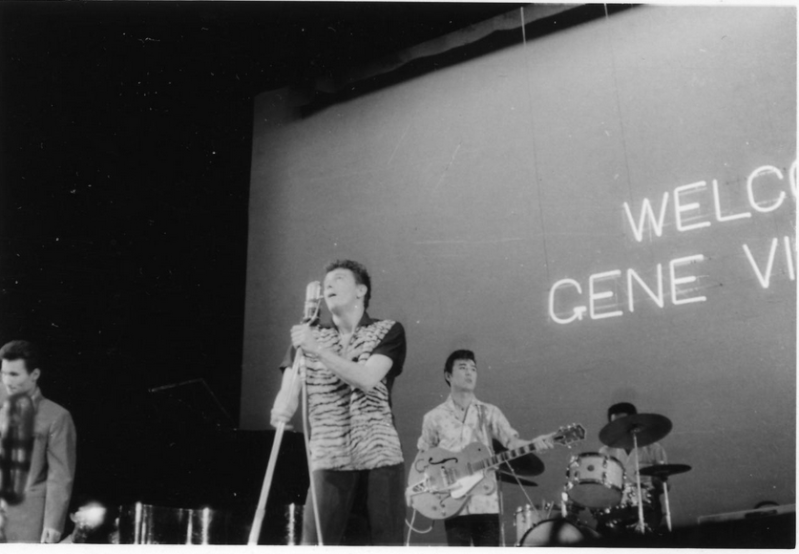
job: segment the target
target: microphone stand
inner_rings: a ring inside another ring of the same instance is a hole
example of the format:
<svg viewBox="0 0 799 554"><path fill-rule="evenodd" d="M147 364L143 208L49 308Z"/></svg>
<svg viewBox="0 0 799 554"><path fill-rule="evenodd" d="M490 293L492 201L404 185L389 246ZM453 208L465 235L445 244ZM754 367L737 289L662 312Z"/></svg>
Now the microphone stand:
<svg viewBox="0 0 799 554"><path fill-rule="evenodd" d="M642 534L645 532L645 528L643 512L643 504L641 484L640 473L639 474L640 469L638 449L637 438L637 429L633 429L633 437L635 453L636 481L638 500L638 504L637 508L638 514L638 524L635 526L637 531Z"/></svg>
<svg viewBox="0 0 799 554"><path fill-rule="evenodd" d="M307 402L308 398L307 393L307 381L303 378L302 385L302 408L304 432L304 440L306 448L306 454L309 473L309 486L311 494L311 499L316 529L317 541L319 546L323 546L324 544L316 492L311 466L312 466L312 460L310 442L310 432L308 418L308 409Z"/></svg>
<svg viewBox="0 0 799 554"><path fill-rule="evenodd" d="M281 444L285 428L285 422L282 421L277 424L276 431L259 500L256 510L253 523L248 540L248 545L252 546L258 544L263 520L265 515L265 509L276 465L278 452ZM293 391L299 372L300 364L303 357L302 350L298 347L291 370L291 378L289 391Z"/></svg>
<svg viewBox="0 0 799 554"><path fill-rule="evenodd" d="M248 545L252 546L257 545L265 513L265 509L276 465L278 454L286 424L282 421L277 424L272 447L262 488L248 540ZM317 281L309 284L306 291L305 313L301 324L310 324L318 319L319 303L321 299L321 284ZM290 385L288 389L289 394L293 394L300 371L304 366L304 353L299 346L296 350L290 374ZM308 457L308 466L312 499L319 543L321 544L321 534L310 460L310 449L306 430L306 453ZM303 413L306 409L306 391L304 378L302 383L303 395Z"/></svg>
<svg viewBox="0 0 799 554"><path fill-rule="evenodd" d="M262 489L248 541L248 545L257 545L265 512L265 508L274 474L277 458L285 427L285 422L279 422L277 427ZM314 483L311 474L310 488L319 544L323 545L322 536ZM290 386L289 390L293 389L304 358L301 349L298 348L294 363L290 371L292 371ZM304 380L302 384L303 406L304 415L307 409L307 390ZM305 440L308 457L308 466L310 472L310 447L308 443L308 431L306 430Z"/></svg>

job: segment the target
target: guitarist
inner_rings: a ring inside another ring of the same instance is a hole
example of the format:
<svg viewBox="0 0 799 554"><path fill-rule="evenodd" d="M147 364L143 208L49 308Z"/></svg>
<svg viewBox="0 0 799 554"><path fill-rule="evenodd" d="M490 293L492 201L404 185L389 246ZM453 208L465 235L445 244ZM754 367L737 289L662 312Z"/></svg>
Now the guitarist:
<svg viewBox="0 0 799 554"><path fill-rule="evenodd" d="M417 444L419 451L423 452L435 447L440 447L453 452L460 452L470 443L479 441L490 449L493 437L507 448L512 449L533 442L537 450L551 449L554 445L551 435L542 435L531 441L521 440L517 431L513 429L501 411L495 406L479 401L475 395L477 379L477 366L474 352L467 350L456 350L447 357L444 369L444 378L452 390L446 401L424 415L422 433ZM493 481L493 491L489 494L477 494L471 497L457 515L444 520L448 546L500 546L500 529L499 502L495 473L491 472L488 478Z"/></svg>

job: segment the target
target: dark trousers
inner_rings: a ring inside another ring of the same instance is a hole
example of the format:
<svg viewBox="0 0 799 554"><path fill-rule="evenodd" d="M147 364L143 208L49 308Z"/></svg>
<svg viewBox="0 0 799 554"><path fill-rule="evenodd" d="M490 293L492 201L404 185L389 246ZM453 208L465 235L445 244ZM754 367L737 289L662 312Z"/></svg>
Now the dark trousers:
<svg viewBox="0 0 799 554"><path fill-rule="evenodd" d="M444 520L448 546L500 546L500 520L498 514L468 514L470 515L457 516Z"/></svg>
<svg viewBox="0 0 799 554"><path fill-rule="evenodd" d="M379 546L402 545L406 510L404 497L405 479L404 463L370 470L351 471L319 470L311 472L316 491L323 545L364 545ZM303 545L319 544L314 515L311 492L309 487L303 514Z"/></svg>

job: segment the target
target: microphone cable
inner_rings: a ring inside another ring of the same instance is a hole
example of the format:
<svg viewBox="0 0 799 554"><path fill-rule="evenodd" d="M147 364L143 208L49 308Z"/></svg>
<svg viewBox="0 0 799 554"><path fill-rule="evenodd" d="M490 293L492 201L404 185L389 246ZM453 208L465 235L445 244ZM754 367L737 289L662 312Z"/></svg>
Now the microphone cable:
<svg viewBox="0 0 799 554"><path fill-rule="evenodd" d="M316 533L319 546L324 546L317 500L316 489L314 482L312 466L312 459L310 443L310 432L308 416L307 367L306 369L304 353L300 369L301 375L303 430L309 476L309 482L311 494L311 501L316 529Z"/></svg>
<svg viewBox="0 0 799 554"><path fill-rule="evenodd" d="M414 508L412 514L411 520L409 523L406 518L405 523L408 528L408 531L405 546L408 547L410 546L411 533L415 532L419 534L425 534L430 532L434 529L432 523L429 528L425 530L421 530L414 527L415 518L418 511Z"/></svg>

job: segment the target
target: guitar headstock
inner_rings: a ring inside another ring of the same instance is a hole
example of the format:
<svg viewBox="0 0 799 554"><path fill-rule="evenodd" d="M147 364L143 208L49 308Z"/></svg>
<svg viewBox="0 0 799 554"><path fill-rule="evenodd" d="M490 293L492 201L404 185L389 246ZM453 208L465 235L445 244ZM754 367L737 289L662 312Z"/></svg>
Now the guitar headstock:
<svg viewBox="0 0 799 554"><path fill-rule="evenodd" d="M560 427L553 437L553 442L566 446L570 446L574 443L582 440L585 438L586 432L582 425L574 423L569 425Z"/></svg>

